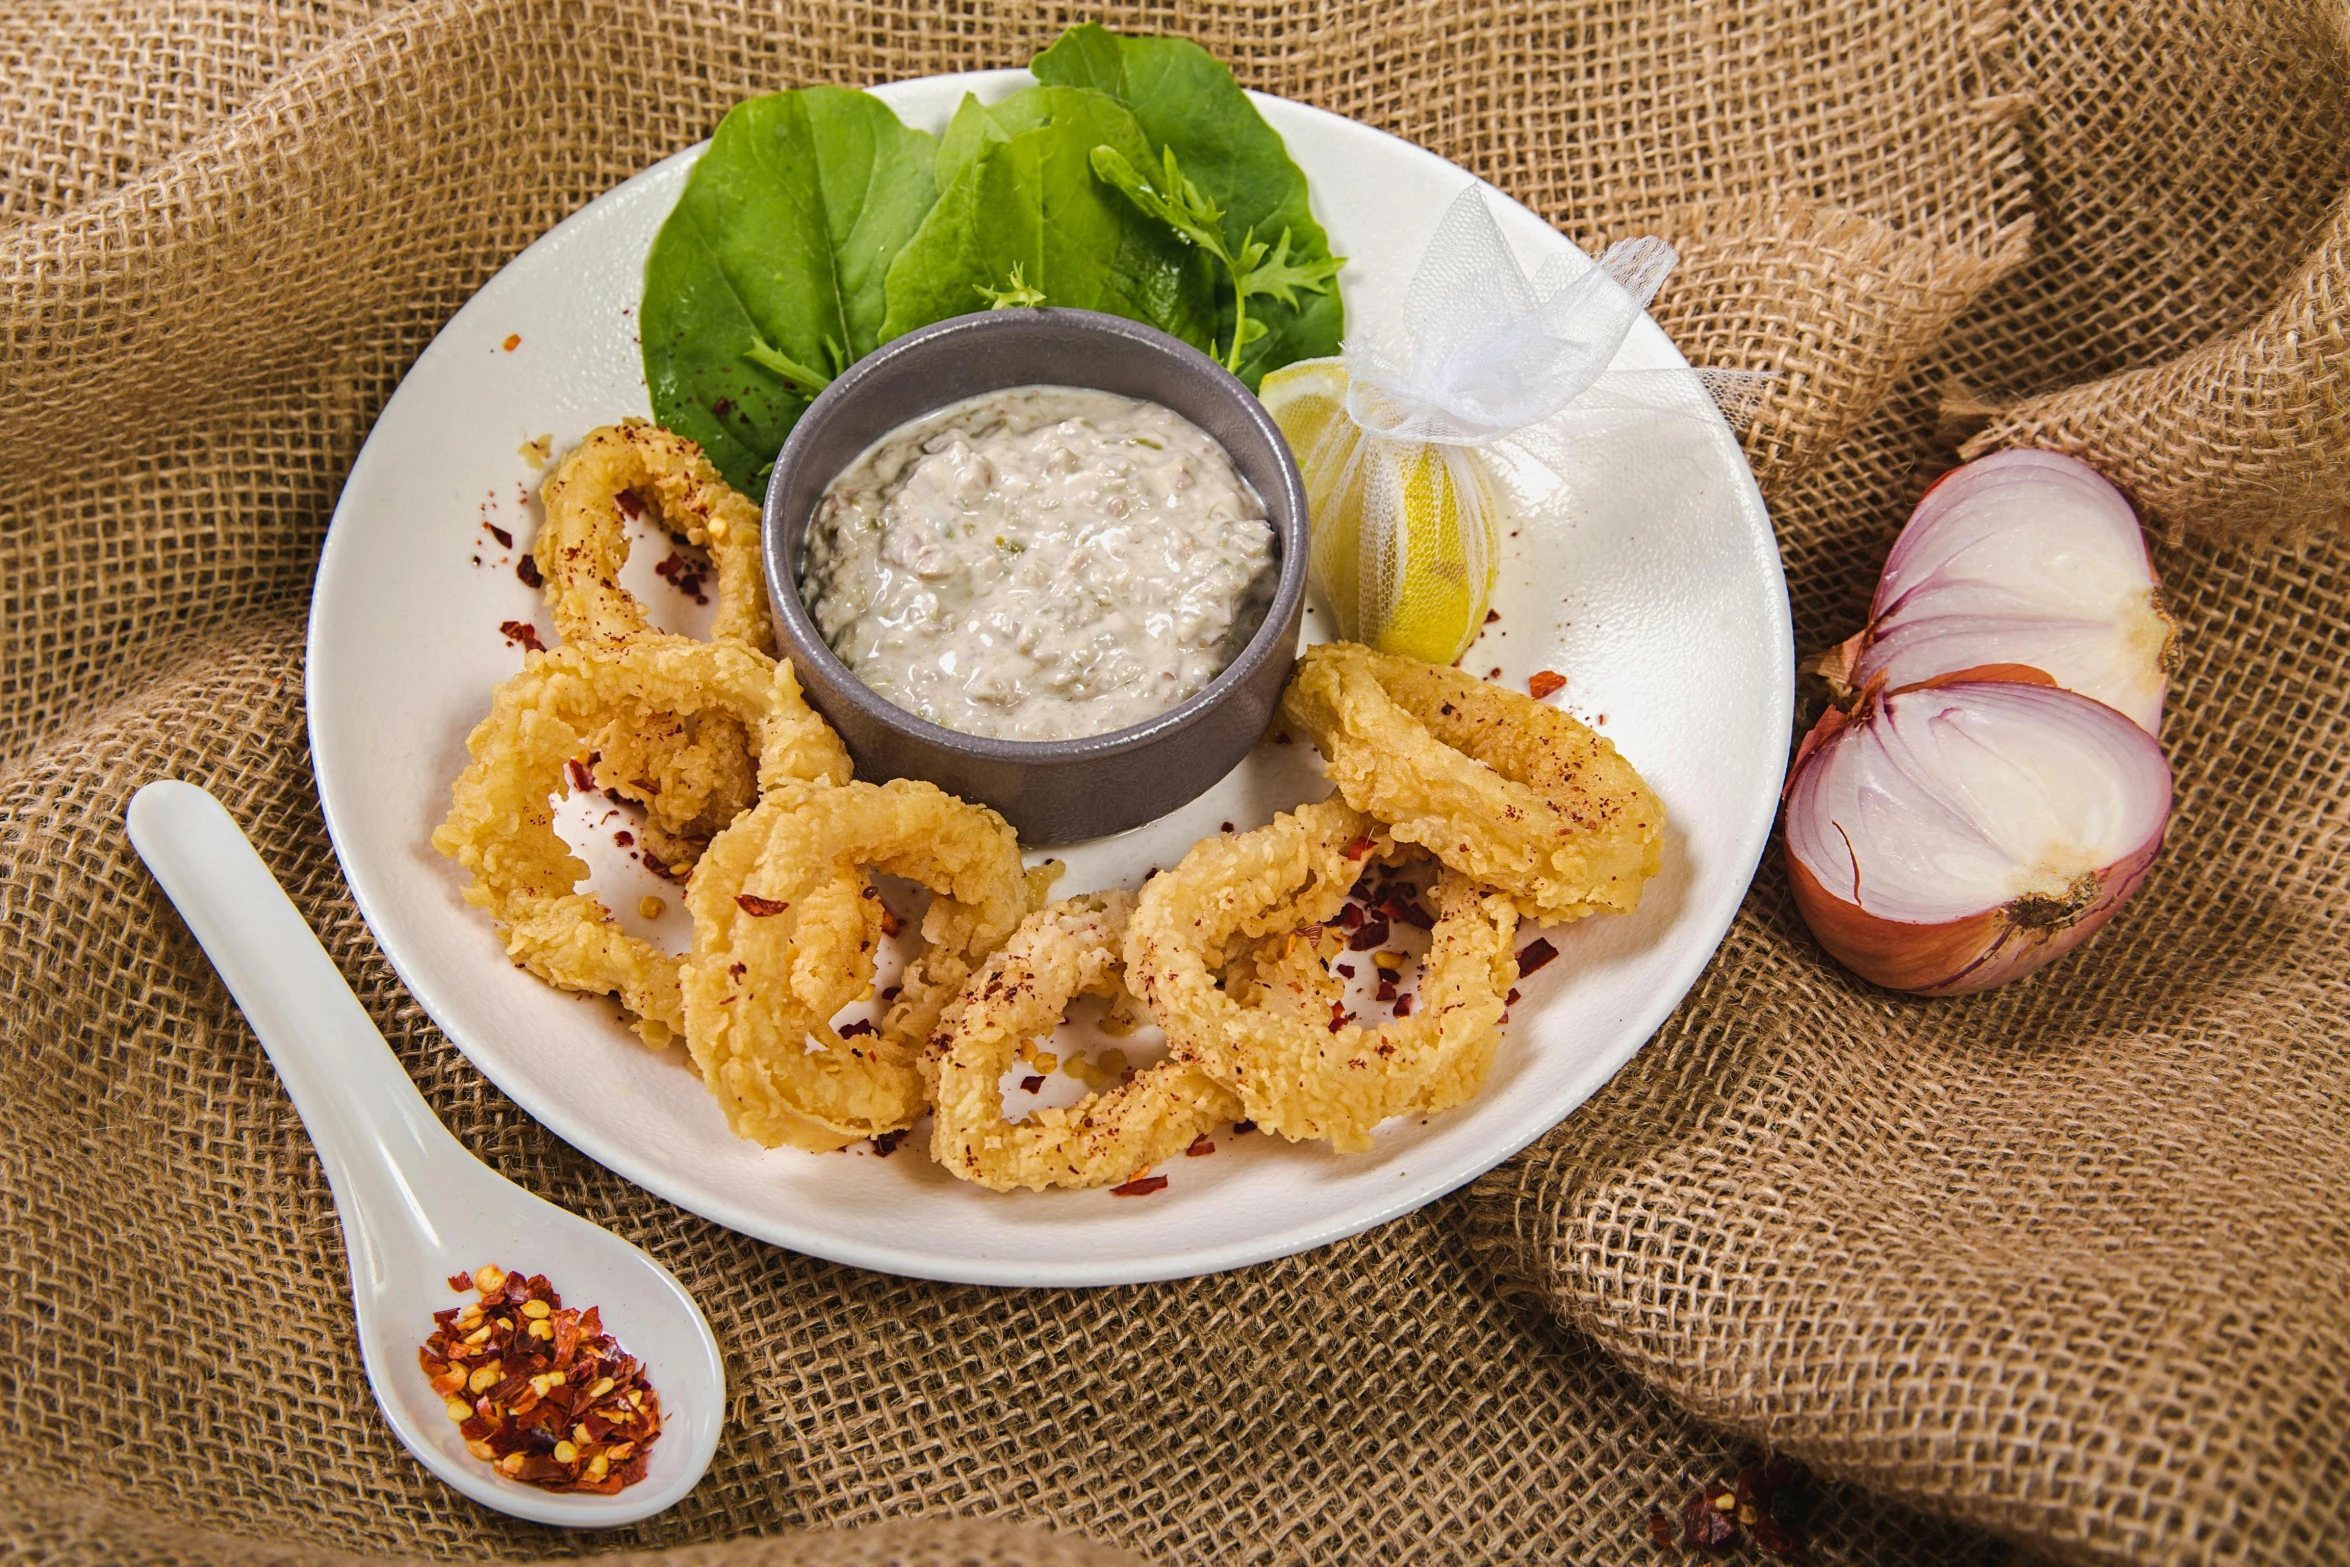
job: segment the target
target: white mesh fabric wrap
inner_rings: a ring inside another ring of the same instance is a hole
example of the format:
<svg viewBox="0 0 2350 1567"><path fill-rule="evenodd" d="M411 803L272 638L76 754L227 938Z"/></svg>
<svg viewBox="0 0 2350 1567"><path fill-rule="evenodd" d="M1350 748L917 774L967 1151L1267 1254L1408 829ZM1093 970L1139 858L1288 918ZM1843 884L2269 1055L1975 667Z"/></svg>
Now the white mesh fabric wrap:
<svg viewBox="0 0 2350 1567"><path fill-rule="evenodd" d="M1529 278L1516 260L1476 185L1455 198L1415 271L1397 321L1350 340L1342 359L1348 379L1345 413L1299 456L1316 518L1312 568L1347 637L1393 650L1455 658L1477 634L1496 563L1504 502L1525 514L1554 501L1572 473L1575 438L1644 418L1738 414L1751 407L1758 380L1731 373L1615 369L1624 340L1678 260L1672 245L1653 237L1619 241L1594 264L1578 254L1558 256ZM1393 630L1442 620L1460 616L1459 643L1446 650ZM1432 499L1448 491L1457 520Z"/></svg>

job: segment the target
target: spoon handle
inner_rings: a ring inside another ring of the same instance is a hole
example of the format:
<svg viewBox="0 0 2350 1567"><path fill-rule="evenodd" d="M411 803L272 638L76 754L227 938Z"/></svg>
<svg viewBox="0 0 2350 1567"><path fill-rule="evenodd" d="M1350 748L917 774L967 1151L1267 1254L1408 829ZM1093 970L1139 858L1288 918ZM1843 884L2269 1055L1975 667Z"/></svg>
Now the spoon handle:
<svg viewBox="0 0 2350 1567"><path fill-rule="evenodd" d="M410 1192L415 1179L461 1150L424 1101L309 926L221 803L197 785L170 780L148 783L135 794L126 814L129 838L218 971L272 1061L320 1157L354 1250L353 1263L384 1263L359 1192Z"/></svg>

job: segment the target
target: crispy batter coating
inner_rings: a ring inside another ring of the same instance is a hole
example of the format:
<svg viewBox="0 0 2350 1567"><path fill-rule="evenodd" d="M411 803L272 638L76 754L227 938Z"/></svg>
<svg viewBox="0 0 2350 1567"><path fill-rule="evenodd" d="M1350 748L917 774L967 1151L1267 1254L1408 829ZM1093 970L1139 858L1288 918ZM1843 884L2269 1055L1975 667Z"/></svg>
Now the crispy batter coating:
<svg viewBox="0 0 2350 1567"><path fill-rule="evenodd" d="M972 978L946 1012L919 1063L935 1108L932 1154L952 1174L999 1191L1114 1185L1187 1148L1198 1135L1241 1118L1238 1098L1189 1062L1170 1058L1071 1106L1034 1110L1019 1124L1005 1119L1001 1081L1021 1043L1050 1034L1073 999L1084 994L1125 1001L1121 951L1135 895L1118 891L1063 900L1030 916Z"/></svg>
<svg viewBox="0 0 2350 1567"><path fill-rule="evenodd" d="M756 504L731 489L695 443L638 419L595 429L558 466L541 488L545 518L532 549L556 628L564 643L619 642L650 631L647 607L618 582L629 549L623 518L624 501L647 508L674 535L707 549L716 570L719 603L713 638L773 653L759 552L761 516ZM648 814L640 835L648 863L677 875L691 867L709 838L755 802L754 759L743 725L714 712L695 722L680 714L658 714L606 726L591 741L598 786L642 805Z"/></svg>
<svg viewBox="0 0 2350 1567"><path fill-rule="evenodd" d="M962 802L925 782L903 780L770 790L751 812L713 840L689 883L686 901L695 921L694 951L682 974L686 1035L695 1061L738 1136L821 1151L908 1126L923 1107L923 1084L914 1060L942 1011L978 964L1007 938L1041 898L1041 880L1023 868L1014 831L994 811ZM880 904L866 895L872 870L916 881L934 894L921 929L925 944L877 1031L843 1037L830 1022L841 1007L871 994L872 952L879 933ZM869 922L853 918L860 906L872 910Z"/></svg>
<svg viewBox="0 0 2350 1567"><path fill-rule="evenodd" d="M1377 1124L1394 1115L1448 1108L1474 1095L1489 1071L1506 993L1517 974L1510 940L1518 922L1512 902L1448 871L1437 880L1432 939L1415 1012L1369 1031L1333 1013L1342 991L1325 966L1337 948L1324 927L1368 864L1387 850L1372 819L1336 799L1301 808L1247 834L1202 840L1175 869L1146 882L1128 928L1125 951L1129 981L1167 1032L1176 1056L1195 1063L1236 1092L1251 1120L1292 1140L1326 1139L1341 1151L1365 1151ZM1231 958L1220 989L1218 967Z"/></svg>
<svg viewBox="0 0 2350 1567"><path fill-rule="evenodd" d="M588 872L554 830L551 799L563 792L566 763L584 755L594 734L659 713L723 714L760 741L762 782L846 781L850 763L836 735L804 702L792 667L736 645L649 634L624 644L570 646L530 655L523 670L494 690L490 713L467 738L471 762L453 785L451 813L432 836L433 845L473 874L464 896L504 927L509 956L560 989L617 995L646 1043L665 1047L684 1026L675 959L621 930L599 899L572 889Z"/></svg>
<svg viewBox="0 0 2350 1567"><path fill-rule="evenodd" d="M1453 870L1512 897L1522 918L1557 923L1601 910L1629 912L1637 907L1643 883L1660 868L1664 812L1661 802L1612 744L1563 712L1455 670L1342 642L1308 649L1283 699L1283 718L1316 744L1347 803L1388 825L1395 841L1422 845Z"/></svg>
<svg viewBox="0 0 2350 1567"><path fill-rule="evenodd" d="M647 814L637 833L645 859L655 870L682 877L699 858L709 840L751 806L757 798L755 762L744 726L725 713L704 712L696 714L636 713L607 724L592 737L593 776L599 788L642 804Z"/></svg>
<svg viewBox="0 0 2350 1567"><path fill-rule="evenodd" d="M617 580L629 551L623 519L624 495L648 507L667 531L707 550L717 571L719 603L712 639L737 643L773 654L760 555L761 514L758 505L729 487L696 443L640 419L592 430L545 481L541 491L545 517L532 549L556 628L565 642L616 641L651 630L646 607Z"/></svg>

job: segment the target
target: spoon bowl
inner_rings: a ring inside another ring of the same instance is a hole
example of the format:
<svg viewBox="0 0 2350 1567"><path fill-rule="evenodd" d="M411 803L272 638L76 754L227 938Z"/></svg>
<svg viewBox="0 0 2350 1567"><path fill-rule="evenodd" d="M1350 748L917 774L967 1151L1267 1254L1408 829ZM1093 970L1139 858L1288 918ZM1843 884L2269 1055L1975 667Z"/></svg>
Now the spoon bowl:
<svg viewBox="0 0 2350 1567"><path fill-rule="evenodd" d="M612 1527L659 1513L683 1497L708 1469L723 1422L724 1370L715 1336L689 1293L667 1269L631 1243L518 1187L477 1161L435 1117L305 922L222 805L199 787L163 780L140 788L127 810L128 836L215 966L277 1069L325 1168L346 1240L359 1345L371 1387L393 1432L416 1459L458 1491L498 1512L567 1527ZM569 1307L601 1306L604 1329L641 1362L663 1409L662 1433L648 1451L647 1478L610 1496L551 1493L503 1476L472 1454L418 1364L417 1350L433 1329L432 1313L476 1297L447 1283L488 1263L547 1278Z"/></svg>

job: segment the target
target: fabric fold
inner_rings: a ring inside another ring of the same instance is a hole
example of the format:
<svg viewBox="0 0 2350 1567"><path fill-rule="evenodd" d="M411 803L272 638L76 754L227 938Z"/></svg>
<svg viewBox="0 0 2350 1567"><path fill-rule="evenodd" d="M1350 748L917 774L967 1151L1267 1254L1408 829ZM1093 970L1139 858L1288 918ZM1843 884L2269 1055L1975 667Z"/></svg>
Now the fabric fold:
<svg viewBox="0 0 2350 1567"><path fill-rule="evenodd" d="M2162 556L2187 631L2173 736L2182 812L2156 884L2085 953L2013 993L1928 1008L1850 985L1809 946L1769 865L1719 957L1660 1038L1560 1130L1462 1195L1320 1252L1200 1281L1084 1294L956 1289L841 1269L749 1242L631 1188L534 1125L454 1052L398 984L350 903L320 822L302 733L302 602L341 478L400 375L480 282L568 211L704 134L745 93L1017 63L1058 30L1029 8L933 6L425 0L387 9L195 0L156 18L37 0L0 25L0 432L19 465L0 539L0 1054L0 1355L10 1367L0 1551L51 1562L301 1560L548 1556L557 1543L456 1500L405 1459L374 1416L344 1335L341 1245L313 1159L255 1044L119 834L130 788L164 773L212 783L259 842L441 1116L501 1171L654 1249L721 1322L735 1404L715 1471L677 1511L600 1545L695 1562L1096 1562L1083 1538L1164 1563L1624 1561L1648 1550L1645 1518L1773 1441L1837 1475L1814 1530L1821 1560L1988 1564L2010 1539L2072 1559L2314 1563L2349 1524L2340 1231L2350 815L2350 563L2323 532L2307 552L2222 548L2253 513L2308 514L2340 470L2341 191L2350 179L2350 114L2338 82L2288 51L2227 41L2302 35L2223 1L1990 0L1554 0L1425 11L1346 0L1108 10L1110 25L1193 35L1256 86L1371 122L1477 171L1582 241L1654 232L1681 257L1653 312L1693 363L1773 373L1746 440L1778 529L1805 651L1850 633L1886 542L1937 465L1935 389L1957 379L2009 411L1992 439L2076 441L2189 538Z"/></svg>

